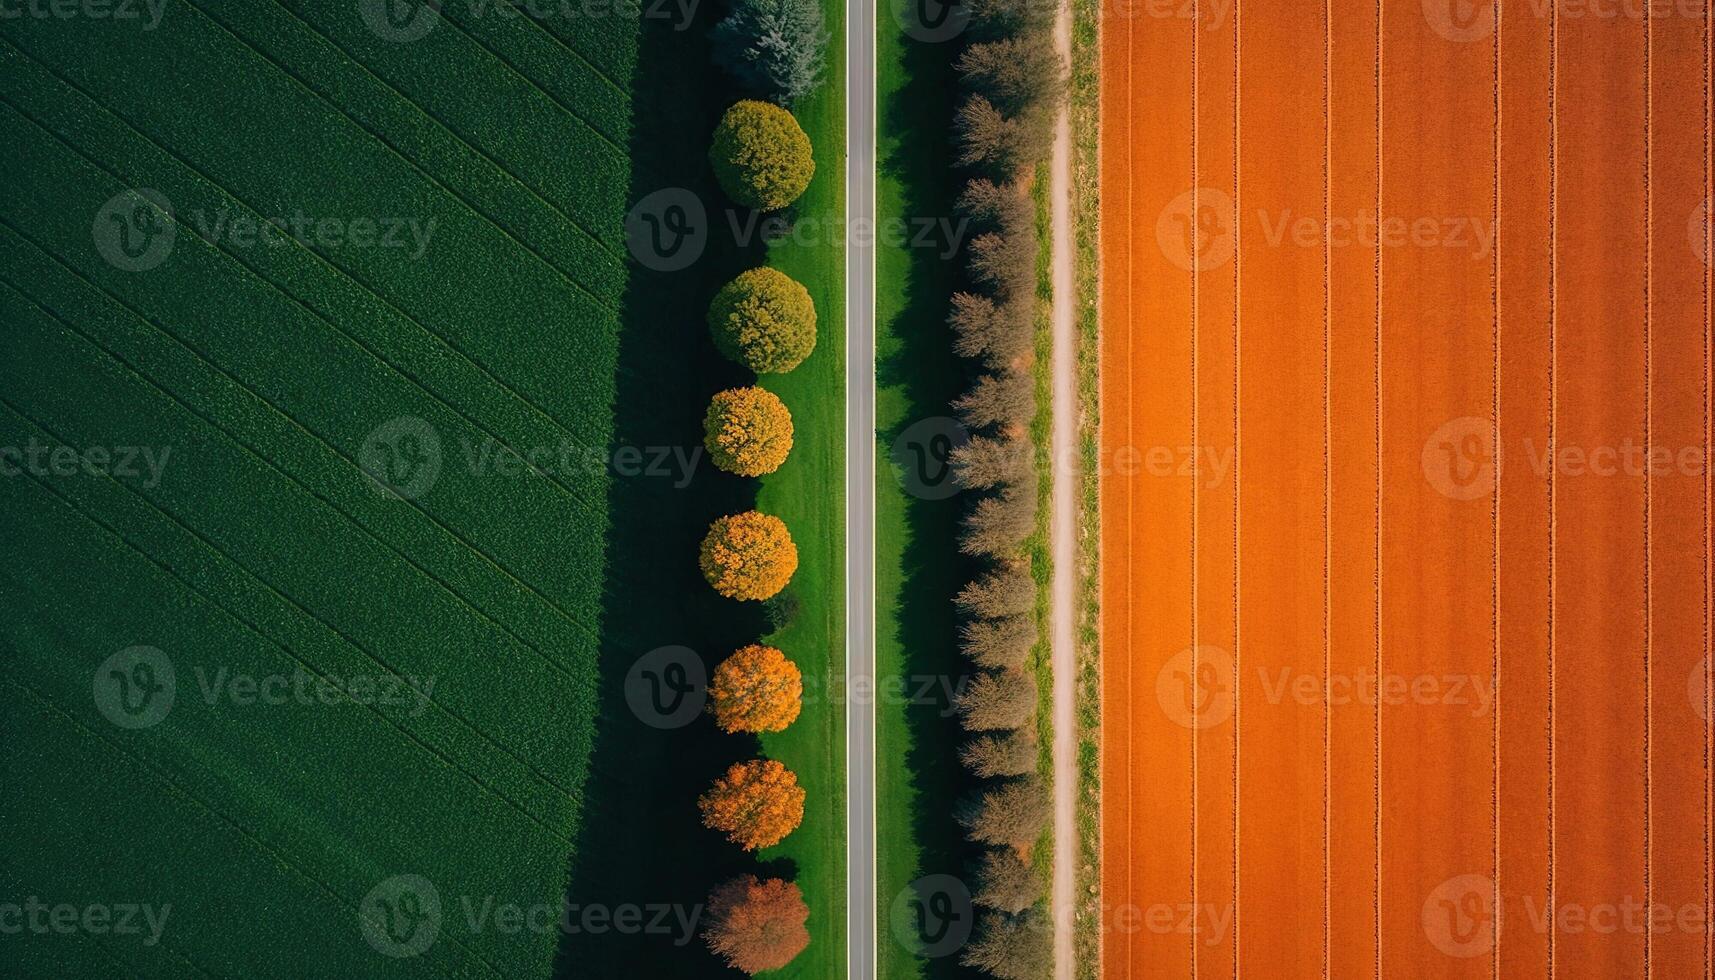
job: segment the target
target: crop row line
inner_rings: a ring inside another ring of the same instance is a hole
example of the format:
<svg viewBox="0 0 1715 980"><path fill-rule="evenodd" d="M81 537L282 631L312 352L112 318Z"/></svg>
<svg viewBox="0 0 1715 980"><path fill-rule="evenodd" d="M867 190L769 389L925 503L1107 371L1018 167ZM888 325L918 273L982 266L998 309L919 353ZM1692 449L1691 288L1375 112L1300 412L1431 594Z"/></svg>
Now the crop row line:
<svg viewBox="0 0 1715 980"><path fill-rule="evenodd" d="M129 539L125 534L36 475L25 471L29 479L62 503L67 509L95 525L174 579L187 591L214 606L262 640L283 652L286 656L325 683L348 695L348 689L339 679L326 673L281 640L272 636L212 595L187 580L169 565ZM464 776L480 789L497 798L556 840L570 846L572 841L503 791L491 785L480 776L466 769L450 757L370 703L360 702L366 710L385 721L414 745L433 756L449 769ZM1 395L0 404L28 420ZM0 575L10 576L10 572L0 568Z"/></svg>
<svg viewBox="0 0 1715 980"><path fill-rule="evenodd" d="M279 0L274 0L286 13L343 55L347 60L394 94L398 100L429 119L583 233L599 248L617 261L623 261L621 254L576 216L564 210L468 137L372 69L353 52L337 41L330 35ZM224 21L189 0L184 1L220 27L245 47L274 64L309 88L309 83L282 62L267 53ZM592 132L622 159L626 152L613 140L534 81L497 55L506 67L539 91ZM334 106L334 99L318 90L311 89L323 100Z"/></svg>
<svg viewBox="0 0 1715 980"><path fill-rule="evenodd" d="M260 584L263 588L324 628L393 676L402 680L407 676L384 657L315 612L303 603L232 556L217 543L151 498L107 475L108 481L125 489L189 534L216 556L244 573L250 579ZM562 798L575 807L582 803L577 796L557 783L509 748L493 738L458 712L430 695L425 695L425 700L462 725L478 737L499 749L558 791ZM63 437L0 395L0 404L39 429L61 444L76 451Z"/></svg>
<svg viewBox="0 0 1715 980"><path fill-rule="evenodd" d="M249 456L284 477L391 553L406 562L424 578L454 598L463 606L506 633L524 650L529 651L579 687L588 683L511 628L472 602L443 579L421 565L405 552L384 539L357 518L286 470L141 370L129 360L78 329L70 320L27 294L5 276L0 275L0 282L46 313L137 377L181 406L187 412L221 433ZM518 761L529 768L545 782L557 789L571 802L582 801L576 791L564 787L523 759L507 750ZM290 416L276 409L277 413L296 424ZM597 639L593 633L588 633L589 639Z"/></svg>
<svg viewBox="0 0 1715 980"><path fill-rule="evenodd" d="M28 241L86 284L178 343L259 401L270 406L361 472L363 468L330 442L305 427L292 416L252 389L242 381L224 370L204 353L153 318L88 278L81 272L0 215L0 225ZM599 640L599 635L535 586L525 581L495 557L435 516L418 499L400 498L471 552L479 556L514 583L530 592L572 626L593 640Z"/></svg>
<svg viewBox="0 0 1715 980"><path fill-rule="evenodd" d="M305 880L326 894L346 910L364 914L358 906L329 885L299 867L251 830L186 788L178 775L163 763L158 764L138 754L130 752L113 739L96 733L70 713L30 685L5 674L0 674L8 684L26 693L88 740L106 744L112 751L152 770L163 786L182 797L190 800L271 856L281 867ZM486 965L495 976L505 976L494 964L464 942L456 933L449 934L452 941L472 957Z"/></svg>
<svg viewBox="0 0 1715 980"><path fill-rule="evenodd" d="M486 221L527 252L551 272L588 297L595 306L617 317L621 312L618 307L611 305L596 292L547 259L540 251L524 242L516 233L446 184L402 151L391 141L321 94L290 70L256 52L301 88L326 103L439 189L462 204L471 212ZM7 44L51 73L63 83L79 92L95 106L123 122L149 142L197 172L236 201L256 213L262 213L251 204L201 171L182 156L41 58L18 45L10 37L0 36ZM213 22L227 30L219 21L209 18ZM358 277L341 268L354 279Z"/></svg>
<svg viewBox="0 0 1715 980"><path fill-rule="evenodd" d="M428 387L425 383L343 328L335 320L242 259L232 249L209 245L210 250L226 257L246 270L249 276L256 278L307 311L381 363L411 382L439 403L494 440L500 446L523 458L510 443ZM397 313L400 317L463 359L498 387L543 418L581 448L590 448L577 434L445 337L376 292L365 283L329 261L313 250L300 245L303 250L345 277ZM126 184L126 178L93 157L25 109L0 94L0 102L19 114L122 185ZM531 466L531 470L548 480L592 514L601 510L553 475ZM185 167L233 201L260 216L260 212L175 155ZM174 223L194 233L193 229L176 214L171 217Z"/></svg>

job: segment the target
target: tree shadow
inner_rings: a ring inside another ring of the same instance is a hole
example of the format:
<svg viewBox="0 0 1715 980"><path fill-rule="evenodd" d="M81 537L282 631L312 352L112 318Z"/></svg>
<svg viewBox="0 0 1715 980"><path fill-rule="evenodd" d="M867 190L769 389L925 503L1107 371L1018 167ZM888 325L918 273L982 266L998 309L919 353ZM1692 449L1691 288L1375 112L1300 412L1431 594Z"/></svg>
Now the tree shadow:
<svg viewBox="0 0 1715 980"><path fill-rule="evenodd" d="M755 377L716 353L705 325L706 304L721 284L765 258L759 242L740 249L730 239L721 196L706 160L708 141L730 96L719 84L685 84L710 62L705 35L717 12L706 7L686 30L647 16L640 20L632 108L630 204L663 189L684 188L706 207L709 224L707 249L689 268L665 273L629 262L616 381L612 451L641 449L641 464L610 473L605 577L598 668L601 695L583 817L568 871L569 928L560 937L554 975L560 978L643 976L653 978L740 977L709 954L699 934L702 907L714 885L744 872L795 878L791 861L760 862L701 825L695 800L730 763L761 755L757 738L720 733L705 714L682 727L660 729L640 716L627 700L626 677L640 657L663 646L689 647L709 671L729 653L767 632L761 604L734 602L717 597L700 575L696 550L711 520L754 507L758 483L719 472L702 456L689 483L678 466L665 475L649 464L658 446L689 453L701 448L703 414L714 391L753 382ZM643 908L639 928L585 929L580 916L593 905L617 914L633 905ZM660 909L671 910L651 928Z"/></svg>
<svg viewBox="0 0 1715 980"><path fill-rule="evenodd" d="M977 853L951 815L957 798L973 784L952 750L964 741L964 733L950 709L948 691L969 669L958 649L958 621L952 599L972 573L972 564L957 551L957 532L964 505L958 496L938 500L913 494L906 503L899 605L880 613L904 654L907 723L911 747L905 760L916 796L911 831L921 853L917 876L945 874L968 880L967 864ZM962 260L937 246L909 249L902 310L891 321L877 326L900 340L877 364L879 385L902 392L908 405L901 422L880 435L883 446L894 447L911 424L951 414L950 402L965 391L971 371L952 351L952 332L946 321L950 296L962 282ZM913 134L877 162L880 170L904 187L903 212L909 218L951 218L960 183L948 132L954 112L953 95L958 89L947 45L906 41L900 70L909 82L880 108L888 132ZM985 976L959 965L957 954L923 961L923 976L945 980ZM882 895L883 908L894 896Z"/></svg>

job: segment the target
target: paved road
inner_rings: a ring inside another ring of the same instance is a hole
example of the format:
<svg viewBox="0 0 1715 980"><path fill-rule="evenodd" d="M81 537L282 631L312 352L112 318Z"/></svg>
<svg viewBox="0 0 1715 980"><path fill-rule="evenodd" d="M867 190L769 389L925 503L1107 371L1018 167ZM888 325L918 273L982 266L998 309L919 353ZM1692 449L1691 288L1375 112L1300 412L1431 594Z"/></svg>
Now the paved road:
<svg viewBox="0 0 1715 980"><path fill-rule="evenodd" d="M846 279L847 345L847 691L873 691L875 602L874 584L875 498L876 481L874 255L876 128L875 0L849 0L847 7L847 149L846 194L849 230ZM848 977L852 980L872 980L876 976L875 715L872 697L847 697L847 719Z"/></svg>

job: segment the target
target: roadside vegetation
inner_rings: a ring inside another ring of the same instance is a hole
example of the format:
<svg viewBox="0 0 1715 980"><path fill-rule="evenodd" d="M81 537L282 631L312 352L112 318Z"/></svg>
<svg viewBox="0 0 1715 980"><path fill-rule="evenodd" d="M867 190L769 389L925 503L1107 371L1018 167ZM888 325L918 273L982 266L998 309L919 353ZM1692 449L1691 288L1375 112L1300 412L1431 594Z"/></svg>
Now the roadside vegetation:
<svg viewBox="0 0 1715 980"><path fill-rule="evenodd" d="M1096 980L1100 975L1101 934L1100 853L1100 505L1100 326L1099 239L1100 198L1099 165L1100 4L1094 0L1068 0L1073 6L1073 63L1070 70L1069 105L1073 146L1073 222L1076 325L1078 332L1078 523L1076 635L1077 639L1076 713L1077 723L1077 801L1078 865L1075 878L1079 903L1073 920L1076 963L1080 980Z"/></svg>
<svg viewBox="0 0 1715 980"><path fill-rule="evenodd" d="M828 39L817 0L739 0L712 32L713 59L759 99L740 100L726 110L714 132L709 157L716 181L733 205L756 212L778 212L799 202L816 175L814 143L787 107L821 83ZM722 287L710 302L707 319L713 345L725 357L758 376L790 374L818 349L817 302L809 289L776 267L764 265L745 270ZM748 974L786 969L812 944L811 912L796 881L744 874L715 887L707 903L712 917L703 937L710 951L729 967ZM786 519L754 509L715 519L700 548L700 566L709 585L726 600L770 605L764 628L775 634L791 631L800 610L795 597L783 597L800 567L799 552ZM703 824L748 853L779 846L805 822L807 791L794 771L773 757L733 763L697 801ZM715 668L707 706L721 731L740 736L785 732L804 712L802 671L781 648L751 642ZM704 417L705 445L719 468L736 477L767 477L789 463L795 431L788 397L756 385L716 392ZM838 384L813 393L822 420L841 418ZM824 667L841 646L831 634L820 654ZM838 593L818 596L820 605L842 601ZM826 719L829 706L824 699L815 715ZM839 213L815 215L837 225ZM837 951L843 944L830 940L823 946Z"/></svg>
<svg viewBox="0 0 1715 980"><path fill-rule="evenodd" d="M954 351L968 363L973 380L952 406L971 437L952 453L953 476L968 498L959 547L979 570L955 600L961 613L961 648L973 669L955 705L968 736L962 758L978 782L954 811L971 842L984 846L971 882L972 900L979 910L973 934L961 957L964 963L1004 980L1038 978L1050 970L1052 927L1046 902L1046 863L1039 847L1046 838L1051 815L1047 753L1039 737L1044 713L1042 597L1048 569L1043 522L1045 426L1041 407L1043 238L1036 193L1037 171L1051 150L1052 120L1062 94L1064 69L1052 41L1052 8L1004 0L974 5L966 43L955 64L964 94L954 124L956 160L968 176L955 208L969 223L964 251L965 287L953 296L949 315ZM1026 772L997 771L992 757L997 746L1034 757Z"/></svg>

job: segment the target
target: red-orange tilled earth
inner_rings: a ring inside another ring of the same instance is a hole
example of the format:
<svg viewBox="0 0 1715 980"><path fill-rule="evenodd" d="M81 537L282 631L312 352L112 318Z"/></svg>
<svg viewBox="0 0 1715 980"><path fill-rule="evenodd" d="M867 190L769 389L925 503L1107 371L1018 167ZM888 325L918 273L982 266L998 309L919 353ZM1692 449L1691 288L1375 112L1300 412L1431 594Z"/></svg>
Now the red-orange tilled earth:
<svg viewBox="0 0 1715 980"><path fill-rule="evenodd" d="M1102 19L1103 972L1105 977L1707 977L1711 969L1710 481L1711 23L1700 3L1419 0L1201 0L1201 4L1107 0Z"/></svg>

